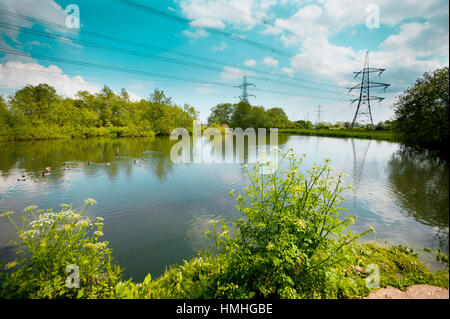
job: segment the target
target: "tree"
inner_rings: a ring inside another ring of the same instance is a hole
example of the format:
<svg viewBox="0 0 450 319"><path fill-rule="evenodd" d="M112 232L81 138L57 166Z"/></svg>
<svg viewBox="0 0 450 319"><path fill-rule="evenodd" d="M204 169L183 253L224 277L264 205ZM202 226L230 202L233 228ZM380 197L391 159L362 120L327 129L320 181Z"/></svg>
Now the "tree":
<svg viewBox="0 0 450 319"><path fill-rule="evenodd" d="M267 115L269 123L269 127L278 128L285 128L290 126L290 122L286 114L283 109L279 108L272 108L268 110L267 111Z"/></svg>
<svg viewBox="0 0 450 319"><path fill-rule="evenodd" d="M0 95L0 136L3 135L5 135L7 130L7 126L9 126L10 122L10 116L9 112L7 108L7 105L3 97L3 95Z"/></svg>
<svg viewBox="0 0 450 319"><path fill-rule="evenodd" d="M29 117L29 119L45 119L50 112L51 108L51 104L58 101L60 97L56 94L56 90L48 84L40 84L36 86L28 85L22 89L16 92L14 96L10 98L10 104L14 113L17 115L23 115Z"/></svg>
<svg viewBox="0 0 450 319"><path fill-rule="evenodd" d="M295 122L297 127L301 129L313 129L314 127L313 123L311 121L299 120Z"/></svg>
<svg viewBox="0 0 450 319"><path fill-rule="evenodd" d="M209 125L214 124L226 124L231 127L231 118L233 114L234 110L234 108L232 104L228 103L223 103L217 105L211 109L211 113L209 117L208 118L208 123Z"/></svg>
<svg viewBox="0 0 450 319"><path fill-rule="evenodd" d="M417 79L414 85L410 87L399 96L394 104L395 116L395 124L393 125L398 138L405 144L421 149L426 148L448 158L448 152L445 145L448 144L449 132L449 67L444 67L431 73L427 72L422 77Z"/></svg>
<svg viewBox="0 0 450 319"><path fill-rule="evenodd" d="M250 120L250 114L252 107L248 102L239 102L239 103L235 105L234 111L231 118L232 126L237 128L238 127L244 129L245 129L252 126L252 124Z"/></svg>

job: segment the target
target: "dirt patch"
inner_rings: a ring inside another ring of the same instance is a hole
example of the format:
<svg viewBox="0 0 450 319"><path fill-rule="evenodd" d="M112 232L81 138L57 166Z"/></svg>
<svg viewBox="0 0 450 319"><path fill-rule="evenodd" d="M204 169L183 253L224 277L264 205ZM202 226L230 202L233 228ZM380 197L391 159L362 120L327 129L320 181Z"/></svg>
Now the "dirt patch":
<svg viewBox="0 0 450 319"><path fill-rule="evenodd" d="M402 291L396 288L388 287L376 290L371 292L368 297L363 298L366 299L449 299L449 289L423 284L425 285L415 285L408 287L406 291Z"/></svg>

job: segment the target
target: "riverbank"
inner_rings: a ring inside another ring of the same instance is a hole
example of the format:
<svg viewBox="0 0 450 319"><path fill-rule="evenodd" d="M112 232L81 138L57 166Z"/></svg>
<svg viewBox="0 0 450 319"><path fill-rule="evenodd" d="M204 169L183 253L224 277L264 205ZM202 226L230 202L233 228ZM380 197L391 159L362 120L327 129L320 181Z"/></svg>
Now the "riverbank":
<svg viewBox="0 0 450 319"><path fill-rule="evenodd" d="M387 141L398 142L393 132L389 130L378 130L340 129L279 129L279 133L298 135L315 136L331 137L348 138L354 138L367 139L382 140Z"/></svg>
<svg viewBox="0 0 450 319"><path fill-rule="evenodd" d="M329 278L318 278L318 281L326 279L326 283L319 289L311 291L296 289L297 298L316 299L355 299L373 296L373 292L383 288L392 287L402 292L407 291L409 287L422 284L449 289L448 270L433 272L419 262L417 255L406 247L398 246L382 247L372 244L354 244L345 249L346 261L338 264L330 270ZM248 286L243 286L239 283L227 281L230 273L234 271L226 259L220 256L212 257L204 255L187 261L182 265L175 265L171 267L159 278L152 280L150 274L143 282L137 283L130 281L118 283L114 291L114 298L149 298L153 299L218 298L253 298L258 295L256 291L252 291ZM254 285L271 285L262 279L260 283L255 281Z"/></svg>
<svg viewBox="0 0 450 319"><path fill-rule="evenodd" d="M47 126L41 126L39 127L28 127L27 129L19 128L9 130L6 135L0 135L0 141L4 142L13 141L23 141L46 140L81 138L98 137L151 137L156 135L152 130L134 126L118 127L111 126L109 127L88 127L66 128Z"/></svg>

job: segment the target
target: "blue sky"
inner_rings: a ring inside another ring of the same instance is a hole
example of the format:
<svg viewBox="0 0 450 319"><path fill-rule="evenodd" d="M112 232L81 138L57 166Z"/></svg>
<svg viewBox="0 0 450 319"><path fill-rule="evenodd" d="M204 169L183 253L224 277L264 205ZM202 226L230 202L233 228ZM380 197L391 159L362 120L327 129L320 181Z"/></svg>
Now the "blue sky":
<svg viewBox="0 0 450 319"><path fill-rule="evenodd" d="M370 51L370 66L388 68L378 80L392 84L385 93L374 91L377 95L387 98L380 105L373 103L373 116L375 122L392 118L392 104L396 96L424 72L448 65L449 37L448 22L449 10L448 1L435 0L419 1L372 0L368 1L330 0L307 1L267 0L129 0L184 19L176 19L154 13L121 0L74 1L44 0L0 0L0 48L22 52L26 56L0 52L0 94L8 95L28 84L48 83L54 86L61 95L72 96L79 90L97 91L106 84L116 92L125 87L135 99L148 97L155 87L162 89L178 104L188 103L198 109L202 120L206 120L212 107L219 103L238 101L239 89L232 86L241 83L243 74L256 86L256 90L249 89L251 104L267 107L282 107L292 120L307 119L315 121L317 105L322 105L322 121L351 121L356 105L349 102L352 97L347 94L345 88L355 83L352 72L362 69L366 50ZM66 25L66 6L76 4L80 10L80 29L61 29L56 25ZM131 72L120 72L45 60L43 56L79 61L126 69ZM369 28L365 20L375 16L379 11L379 26ZM138 45L107 40L104 36L111 36L140 44ZM167 76L168 78L135 74L134 70ZM40 19L53 24L42 24L25 17ZM173 76L188 78L182 81L174 80ZM220 33L239 37L238 41ZM158 59L172 59L170 64ZM97 45L110 46L106 51ZM265 44L255 47L249 42ZM150 46L162 49L153 51Z"/></svg>

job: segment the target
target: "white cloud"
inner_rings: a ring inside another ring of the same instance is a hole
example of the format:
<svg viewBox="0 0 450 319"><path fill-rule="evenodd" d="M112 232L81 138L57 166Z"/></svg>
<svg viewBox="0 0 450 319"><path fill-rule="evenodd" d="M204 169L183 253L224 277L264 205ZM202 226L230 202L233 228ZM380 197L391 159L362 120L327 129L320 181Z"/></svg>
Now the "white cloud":
<svg viewBox="0 0 450 319"><path fill-rule="evenodd" d="M251 59L244 61L244 64L250 67L252 67L256 65L257 63L254 59Z"/></svg>
<svg viewBox="0 0 450 319"><path fill-rule="evenodd" d="M395 50L405 48L412 49L417 56L425 56L435 54L443 55L448 54L449 49L448 34L448 27L436 24L432 22L418 23L419 22L405 23L401 25L399 33L390 36L381 44L380 48L383 50Z"/></svg>
<svg viewBox="0 0 450 319"><path fill-rule="evenodd" d="M223 42L220 43L220 44L213 46L212 50L215 51L222 51L226 49L228 47L227 43Z"/></svg>
<svg viewBox="0 0 450 319"><path fill-rule="evenodd" d="M196 39L204 37L206 37L210 34L209 33L202 29L194 29L194 31L188 30L183 30L182 32L185 36Z"/></svg>
<svg viewBox="0 0 450 319"><path fill-rule="evenodd" d="M21 1L13 0L2 0L0 3L0 9L22 15L31 16L35 18L44 20L64 26L67 15L65 8L63 8L53 0L19 0ZM17 37L20 32L16 30L2 29L1 33L9 38L14 42L19 43ZM17 20L9 16L2 15L2 21L17 25ZM32 27L34 23L28 20L20 20L20 25L28 28Z"/></svg>
<svg viewBox="0 0 450 319"><path fill-rule="evenodd" d="M396 26L398 31L385 39L379 46L377 50L370 51L370 65L374 67L382 67L388 69L382 76L381 80L392 84L387 92L399 92L414 82L415 78L426 72L448 64L449 37L448 20L448 2L441 0L433 0L425 2L417 0L405 1L395 1L381 0L376 2L380 8L380 14L381 24ZM366 18L365 7L372 1L325 0L320 3L304 5L288 18L275 20L275 28L285 31L279 35L279 39L287 46L300 46L299 53L292 58L290 68L295 71L312 75L322 79L327 79L341 85L348 85L352 78L351 73L362 68L364 60L365 50L358 51L352 48L330 43L329 39L334 35L340 32L351 32L353 27L364 24ZM266 34L276 34L271 28L266 28ZM421 18L421 22L410 22L415 18Z"/></svg>
<svg viewBox="0 0 450 319"><path fill-rule="evenodd" d="M63 73L61 69L54 65L51 65L47 67L34 63L25 63L18 61L10 61L4 64L0 64L0 86L16 90L22 88L27 85L37 85L41 83L46 83L54 87L58 93L70 97L74 97L79 90L87 90L91 92L97 92L102 88L86 81L79 75L71 77Z"/></svg>
<svg viewBox="0 0 450 319"><path fill-rule="evenodd" d="M132 92L127 92L129 96L130 101L135 102L139 102L142 98L138 95Z"/></svg>
<svg viewBox="0 0 450 319"><path fill-rule="evenodd" d="M179 3L183 13L188 19L193 20L191 24L197 27L210 27L223 29L227 23L234 26L249 29L253 28L256 24L260 23L259 20L265 18L269 9L276 4L276 0L230 0L226 1L222 0L184 0Z"/></svg>
<svg viewBox="0 0 450 319"><path fill-rule="evenodd" d="M279 62L279 61L271 57L267 56L263 59L263 63L268 66L270 67L274 67L278 66Z"/></svg>
<svg viewBox="0 0 450 319"><path fill-rule="evenodd" d="M233 80L233 81L241 78L245 75L254 75L254 73L250 71L245 71L235 67L231 67L227 66L228 67L224 67L224 69L222 73L221 74L222 78L228 80Z"/></svg>
<svg viewBox="0 0 450 319"><path fill-rule="evenodd" d="M192 27L202 28L203 27L219 29L223 29L225 28L225 24L219 19L209 18L210 17L205 17L203 18L199 18L189 23Z"/></svg>
<svg viewBox="0 0 450 319"><path fill-rule="evenodd" d="M283 73L287 74L291 77L293 77L294 73L294 70L290 68L284 67L283 66L282 71Z"/></svg>

